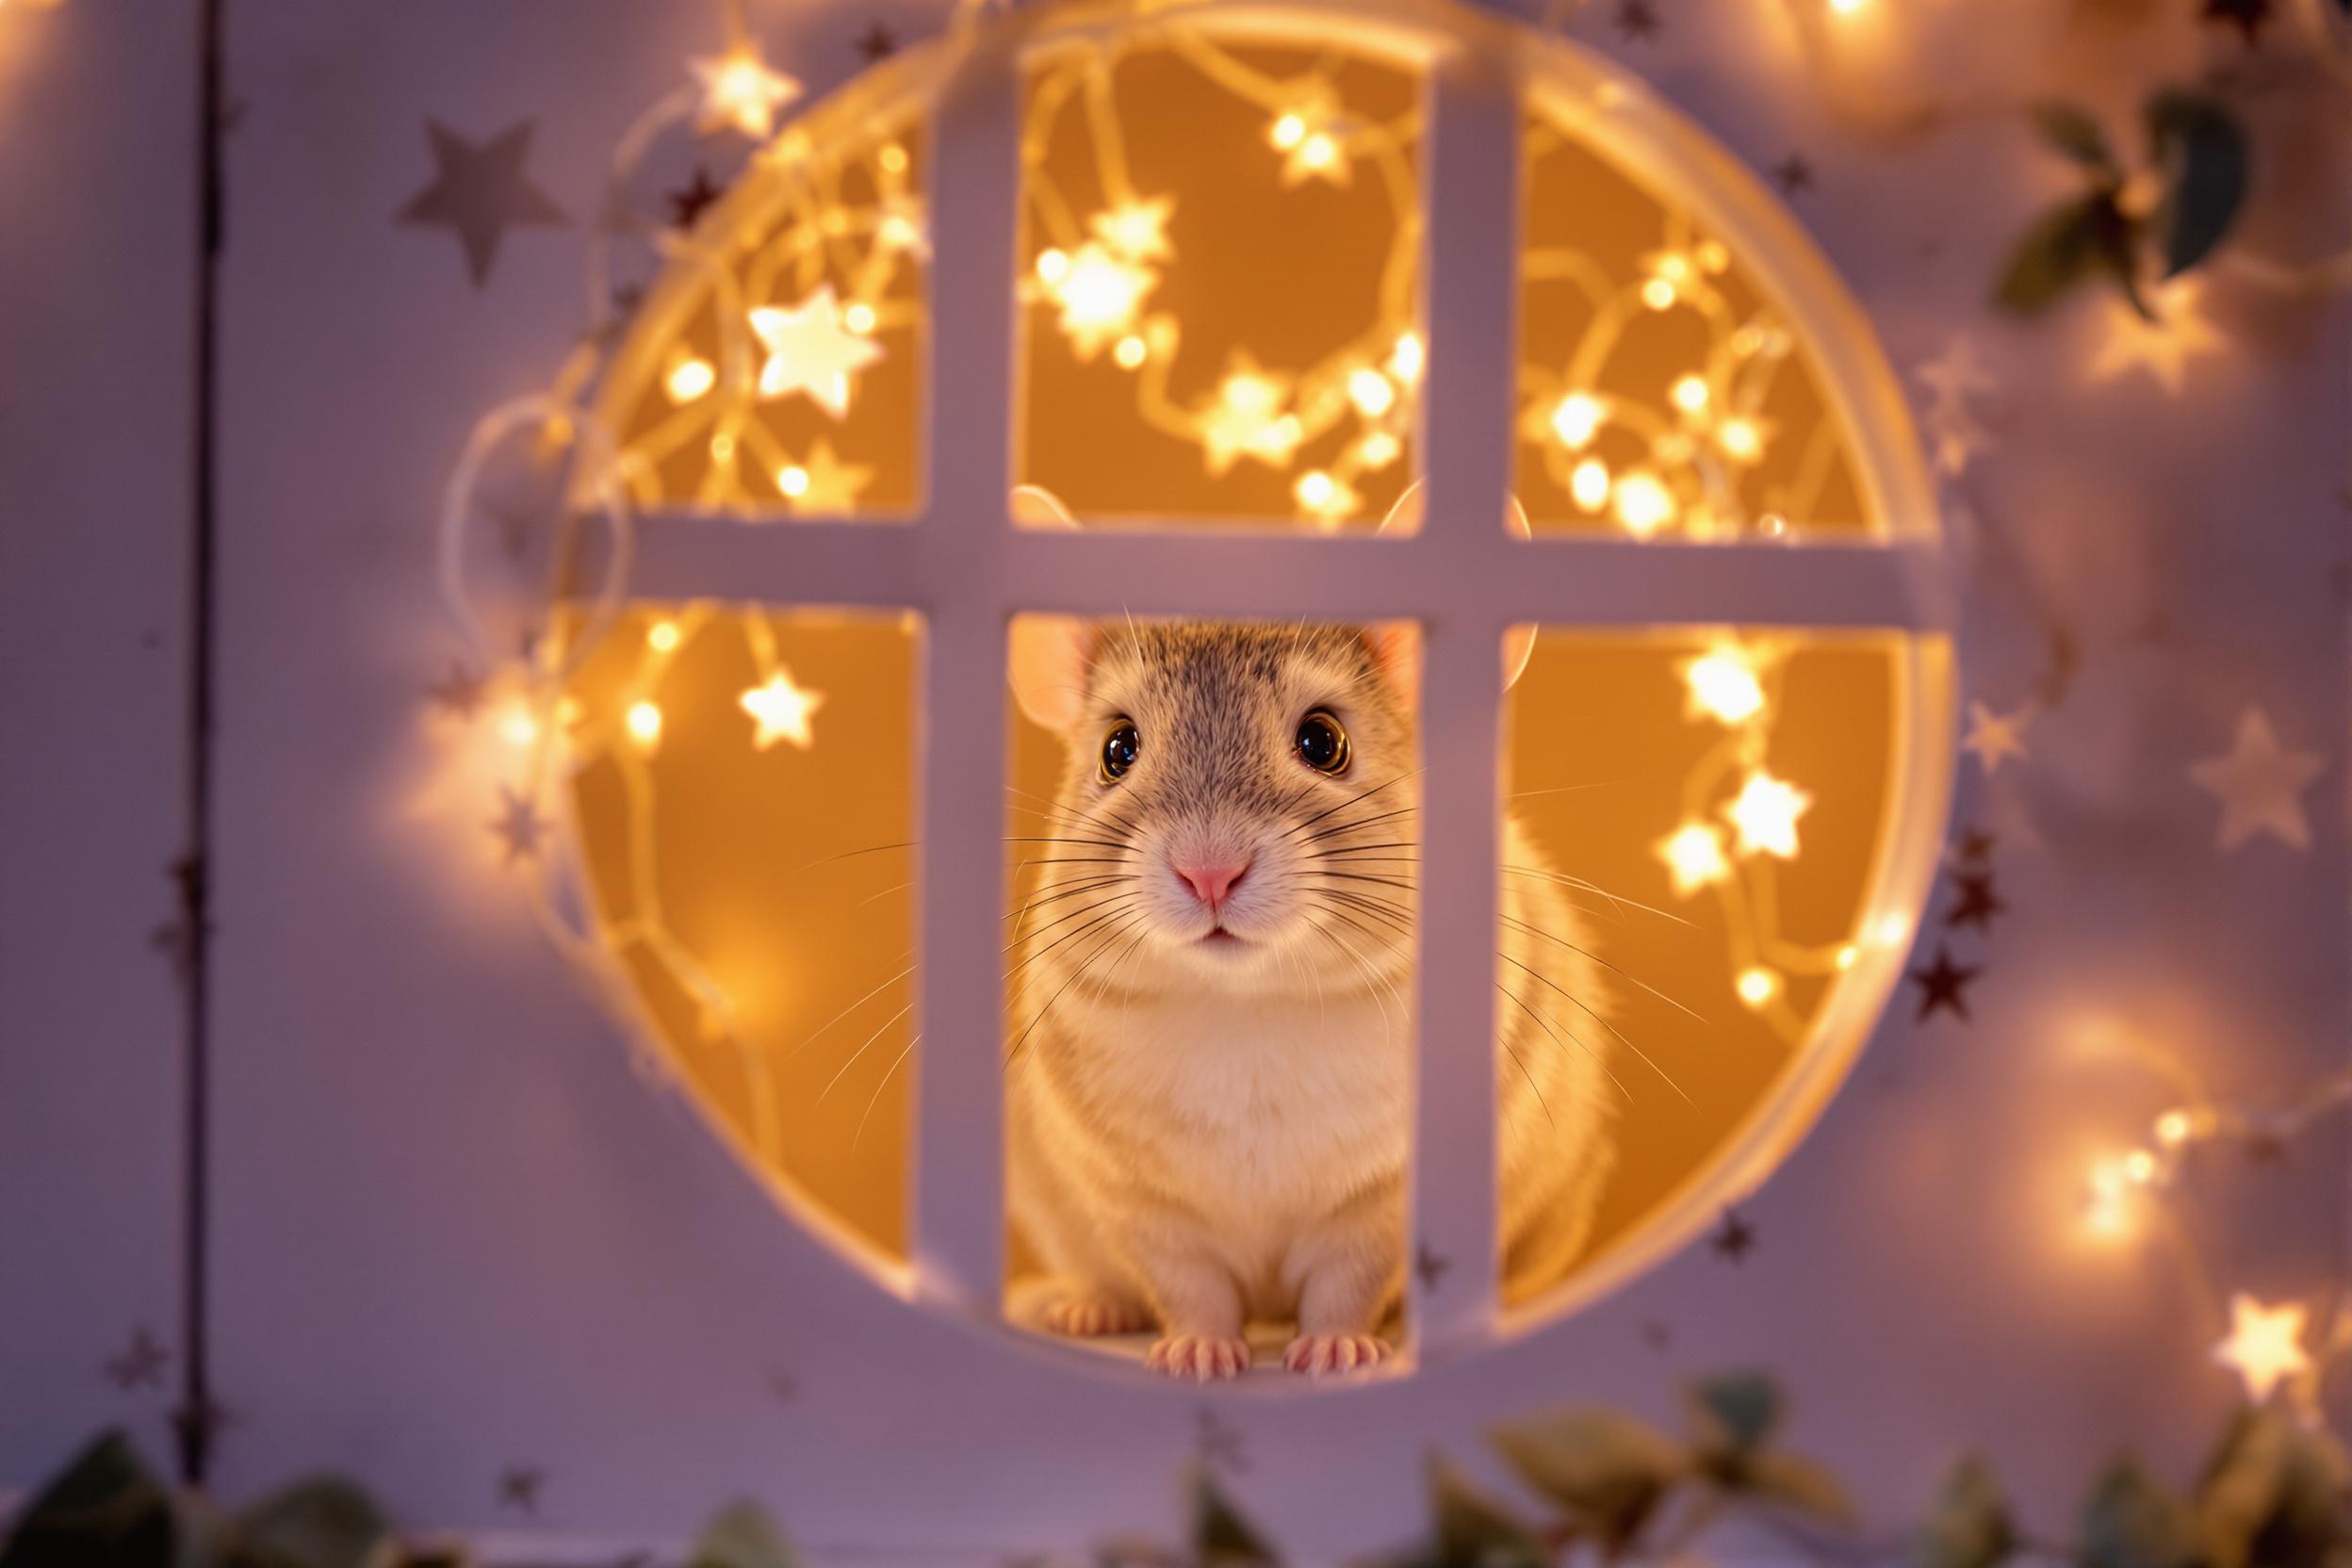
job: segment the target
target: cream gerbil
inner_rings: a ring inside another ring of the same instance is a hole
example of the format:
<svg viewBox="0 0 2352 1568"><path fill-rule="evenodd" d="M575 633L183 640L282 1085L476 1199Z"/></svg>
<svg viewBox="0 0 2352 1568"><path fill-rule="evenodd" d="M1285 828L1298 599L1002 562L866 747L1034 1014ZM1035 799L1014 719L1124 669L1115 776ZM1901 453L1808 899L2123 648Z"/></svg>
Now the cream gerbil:
<svg viewBox="0 0 2352 1568"><path fill-rule="evenodd" d="M1419 844L1412 651L1395 634L1348 627L1025 620L1016 629L1013 679L1025 710L1068 738L1070 760L1022 912L1008 1051L1008 1197L1015 1223L1054 1277L1041 1305L1044 1327L1072 1336L1158 1330L1149 1364L1169 1375L1204 1380L1233 1376L1250 1364L1249 1321L1296 1321L1283 1364L1311 1375L1373 1365L1391 1352L1378 1332L1401 1293L1412 1054L1412 928ZM1497 997L1503 1262L1511 1279L1555 1279L1581 1250L1609 1155L1606 1023L1583 923L1518 824L1506 822ZM1033 520L1060 513L1034 490L1021 502Z"/></svg>

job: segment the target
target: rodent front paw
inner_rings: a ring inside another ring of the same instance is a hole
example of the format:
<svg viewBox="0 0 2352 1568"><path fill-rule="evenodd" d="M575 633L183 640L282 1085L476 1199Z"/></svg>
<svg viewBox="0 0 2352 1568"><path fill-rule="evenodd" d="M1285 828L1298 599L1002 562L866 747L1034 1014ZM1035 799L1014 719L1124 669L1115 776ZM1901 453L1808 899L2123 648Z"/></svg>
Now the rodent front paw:
<svg viewBox="0 0 2352 1568"><path fill-rule="evenodd" d="M1283 1364L1295 1373L1312 1376L1370 1368L1394 1354L1390 1345L1375 1335L1361 1333L1338 1333L1331 1334L1302 1334L1291 1341L1284 1352Z"/></svg>
<svg viewBox="0 0 2352 1568"><path fill-rule="evenodd" d="M1139 1303L1108 1294L1081 1293L1057 1301L1043 1315L1046 1327L1054 1332L1070 1337L1094 1337L1140 1331L1152 1325L1152 1313Z"/></svg>
<svg viewBox="0 0 2352 1568"><path fill-rule="evenodd" d="M1152 1370L1175 1378L1205 1382L1239 1377L1251 1364L1251 1350L1246 1340L1233 1336L1172 1333L1163 1336L1151 1350L1146 1364Z"/></svg>

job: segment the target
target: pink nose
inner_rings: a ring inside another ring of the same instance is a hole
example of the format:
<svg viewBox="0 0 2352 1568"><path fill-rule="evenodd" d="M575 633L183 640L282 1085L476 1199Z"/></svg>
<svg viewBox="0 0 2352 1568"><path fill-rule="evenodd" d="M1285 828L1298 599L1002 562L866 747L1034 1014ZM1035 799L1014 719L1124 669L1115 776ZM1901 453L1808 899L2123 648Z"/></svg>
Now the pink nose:
<svg viewBox="0 0 2352 1568"><path fill-rule="evenodd" d="M1172 867L1178 876L1191 889L1197 899L1214 909L1227 899L1232 890L1243 877L1251 862L1245 859L1214 864L1176 865Z"/></svg>

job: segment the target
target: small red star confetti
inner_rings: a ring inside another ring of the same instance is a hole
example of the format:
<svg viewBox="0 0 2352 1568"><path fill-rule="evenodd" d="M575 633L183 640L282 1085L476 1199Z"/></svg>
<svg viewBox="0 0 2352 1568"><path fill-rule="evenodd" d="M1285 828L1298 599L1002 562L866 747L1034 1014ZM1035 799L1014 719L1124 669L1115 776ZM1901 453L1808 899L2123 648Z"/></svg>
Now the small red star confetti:
<svg viewBox="0 0 2352 1568"><path fill-rule="evenodd" d="M547 1478L543 1470L528 1466L514 1466L504 1471L498 1478L498 1496L499 1506L514 1509L525 1513L534 1515L538 1512L539 1496Z"/></svg>
<svg viewBox="0 0 2352 1568"><path fill-rule="evenodd" d="M1613 17L1613 23L1620 35L1627 41L1645 41L1655 38L1661 29L1661 22L1654 6L1647 0L1620 0Z"/></svg>
<svg viewBox="0 0 2352 1568"><path fill-rule="evenodd" d="M1996 834L1974 827L1964 829L1952 849L1951 858L1959 863L1968 865L1981 865L1987 861L1997 843Z"/></svg>
<svg viewBox="0 0 2352 1568"><path fill-rule="evenodd" d="M1939 945L1933 964L1923 969L1914 969L1908 972L1908 977L1922 987L1922 997L1914 1021L1924 1022L1938 1010L1948 1010L1964 1021L1970 1018L1963 988L1982 973L1981 968L1957 966L1953 963L1947 948Z"/></svg>
<svg viewBox="0 0 2352 1568"><path fill-rule="evenodd" d="M126 1391L142 1387L162 1387L164 1382L164 1372L169 1361L168 1351L143 1326L135 1331L130 1344L122 1354L106 1359L103 1369L107 1380L117 1387Z"/></svg>
<svg viewBox="0 0 2352 1568"><path fill-rule="evenodd" d="M864 30L855 42L858 53L868 63L875 63L894 54L898 47L898 40L893 30L885 24L877 21Z"/></svg>
<svg viewBox="0 0 2352 1568"><path fill-rule="evenodd" d="M680 189L668 192L664 199L669 205L673 228L691 231L708 208L724 194L726 188L712 180L707 169L698 164L689 184Z"/></svg>
<svg viewBox="0 0 2352 1568"><path fill-rule="evenodd" d="M534 800L500 786L501 808L499 816L489 825L505 850L505 863L512 866L517 859L536 858L547 824L539 814Z"/></svg>
<svg viewBox="0 0 2352 1568"><path fill-rule="evenodd" d="M1813 188L1814 175L1810 162L1799 154L1791 153L1772 167L1769 172L1774 184L1784 195L1793 196Z"/></svg>
<svg viewBox="0 0 2352 1568"><path fill-rule="evenodd" d="M1959 874L1954 881L1960 896L1946 916L1944 923L1949 929L1970 925L1988 933L1992 917L2007 908L1995 891L1993 876L1990 871Z"/></svg>
<svg viewBox="0 0 2352 1568"><path fill-rule="evenodd" d="M428 689L428 695L436 707L462 720L471 720L485 698L486 683L483 678L462 664L453 662L446 678Z"/></svg>
<svg viewBox="0 0 2352 1568"><path fill-rule="evenodd" d="M1715 1252L1736 1265L1741 1264L1746 1254L1755 1247L1756 1239L1754 1228L1731 1207L1725 1207L1719 1229L1710 1237L1710 1246Z"/></svg>

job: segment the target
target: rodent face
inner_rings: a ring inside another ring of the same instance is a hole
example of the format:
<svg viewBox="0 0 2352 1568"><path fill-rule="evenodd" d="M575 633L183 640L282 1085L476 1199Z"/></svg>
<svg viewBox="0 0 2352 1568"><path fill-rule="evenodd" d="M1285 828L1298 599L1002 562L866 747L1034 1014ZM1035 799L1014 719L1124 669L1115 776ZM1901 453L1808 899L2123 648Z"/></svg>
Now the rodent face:
<svg viewBox="0 0 2352 1568"><path fill-rule="evenodd" d="M1104 623L1086 633L1085 701L1068 734L1071 756L1055 832L1100 841L1098 847L1053 853L1114 857L1119 864L1047 869L1130 874L1135 957L1118 966L1120 982L1146 989L1170 983L1258 991L1334 992L1395 981L1410 950L1418 841L1413 716L1394 676L1404 656L1395 636L1348 627Z"/></svg>

